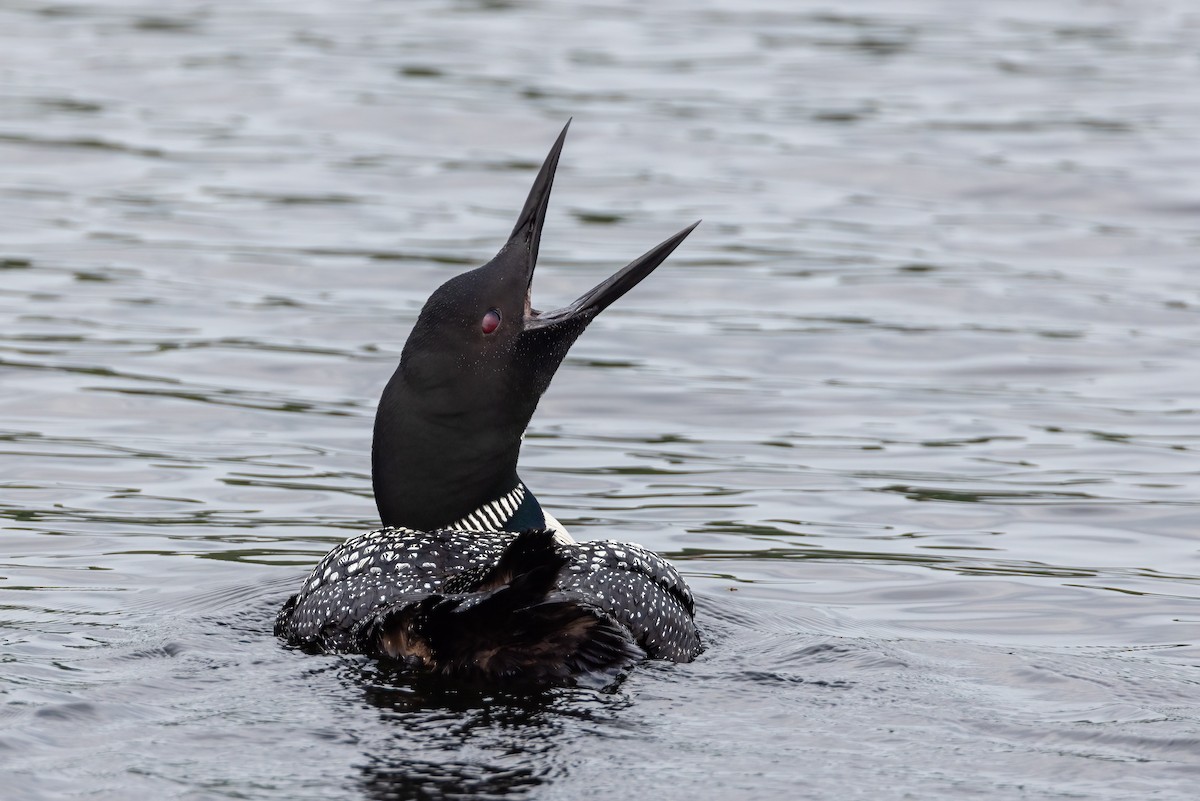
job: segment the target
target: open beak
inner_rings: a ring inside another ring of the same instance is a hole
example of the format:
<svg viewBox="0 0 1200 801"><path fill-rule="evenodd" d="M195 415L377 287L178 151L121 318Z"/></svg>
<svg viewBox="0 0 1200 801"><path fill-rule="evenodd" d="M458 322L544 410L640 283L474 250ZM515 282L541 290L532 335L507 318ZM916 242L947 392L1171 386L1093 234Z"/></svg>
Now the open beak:
<svg viewBox="0 0 1200 801"><path fill-rule="evenodd" d="M585 324L643 280L668 257L699 223L694 223L653 248L596 286L567 306L548 312L539 312L531 307L531 289L543 226L555 173L570 122L568 121L550 151L539 171L505 249L514 256L523 256L523 277L525 288L524 330L547 327L573 321Z"/></svg>

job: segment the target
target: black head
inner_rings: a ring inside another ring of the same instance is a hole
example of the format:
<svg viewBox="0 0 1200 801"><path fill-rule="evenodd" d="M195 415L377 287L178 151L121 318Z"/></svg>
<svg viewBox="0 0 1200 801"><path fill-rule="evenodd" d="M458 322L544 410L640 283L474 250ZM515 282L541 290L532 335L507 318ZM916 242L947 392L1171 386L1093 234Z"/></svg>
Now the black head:
<svg viewBox="0 0 1200 801"><path fill-rule="evenodd" d="M691 225L630 264L564 308L542 313L532 307L530 293L543 224L556 167L567 130L565 126L540 170L512 234L497 256L484 266L452 278L436 290L424 306L402 352L400 365L385 389L377 412L373 449L373 480L376 502L383 523L425 530L453 523L517 485L516 466L520 440L538 402L572 344L595 316L652 272L696 226Z"/></svg>

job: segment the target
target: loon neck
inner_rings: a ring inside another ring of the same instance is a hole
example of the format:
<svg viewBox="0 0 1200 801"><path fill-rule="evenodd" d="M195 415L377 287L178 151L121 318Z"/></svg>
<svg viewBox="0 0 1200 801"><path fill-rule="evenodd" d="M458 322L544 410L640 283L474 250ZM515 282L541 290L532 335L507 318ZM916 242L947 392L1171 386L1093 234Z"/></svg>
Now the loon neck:
<svg viewBox="0 0 1200 801"><path fill-rule="evenodd" d="M468 527L462 521L523 488L513 465L498 475L490 471L448 470L441 466L398 458L377 448L373 452L373 485L376 503L382 523L386 526L401 527L424 531L450 527Z"/></svg>
<svg viewBox="0 0 1200 801"><path fill-rule="evenodd" d="M432 387L414 384L403 360L382 394L375 421L372 451L372 481L376 504L383 524L425 531L447 527L516 488L520 483L516 470L522 435L532 413L503 402L490 402L485 393L466 391L456 384Z"/></svg>

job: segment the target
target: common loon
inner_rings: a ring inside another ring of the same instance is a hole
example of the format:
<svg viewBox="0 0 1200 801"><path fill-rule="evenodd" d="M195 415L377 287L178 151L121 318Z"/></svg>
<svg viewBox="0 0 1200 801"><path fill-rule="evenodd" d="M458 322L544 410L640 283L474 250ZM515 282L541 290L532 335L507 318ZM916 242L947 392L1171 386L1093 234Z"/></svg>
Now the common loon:
<svg viewBox="0 0 1200 801"><path fill-rule="evenodd" d="M539 400L574 341L601 311L630 290L667 258L698 223L669 238L564 308L541 313L530 306L530 289L551 188L569 121L542 165L509 240L490 263L446 281L426 302L402 351L400 363L383 392L376 415L372 452L373 489L383 528L353 537L328 552L278 614L274 632L291 644L313 652L360 653L399 662L406 667L470 680L569 683L586 675L613 676L644 657L689 662L701 651L692 593L670 563L638 545L613 542L575 542L521 481L516 470L521 439Z"/></svg>

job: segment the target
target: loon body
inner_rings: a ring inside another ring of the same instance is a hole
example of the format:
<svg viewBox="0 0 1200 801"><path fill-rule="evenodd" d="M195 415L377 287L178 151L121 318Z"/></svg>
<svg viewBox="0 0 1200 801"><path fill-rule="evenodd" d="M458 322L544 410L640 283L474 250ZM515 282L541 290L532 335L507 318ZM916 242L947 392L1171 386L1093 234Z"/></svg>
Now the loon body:
<svg viewBox="0 0 1200 801"><path fill-rule="evenodd" d="M490 263L449 280L428 299L404 347L399 366L383 392L376 418L372 454L373 491L384 528L348 539L327 554L277 616L275 634L308 651L366 654L400 662L414 669L486 681L568 682L586 674L612 675L642 657L688 662L702 650L689 588L669 562L639 546L611 541L576 543L525 486L515 471L520 441L539 400L570 347L595 316L652 272L692 231L694 224L657 246L563 309L539 313L530 304L530 289L551 187L567 128L563 129L542 167L509 240Z"/></svg>

